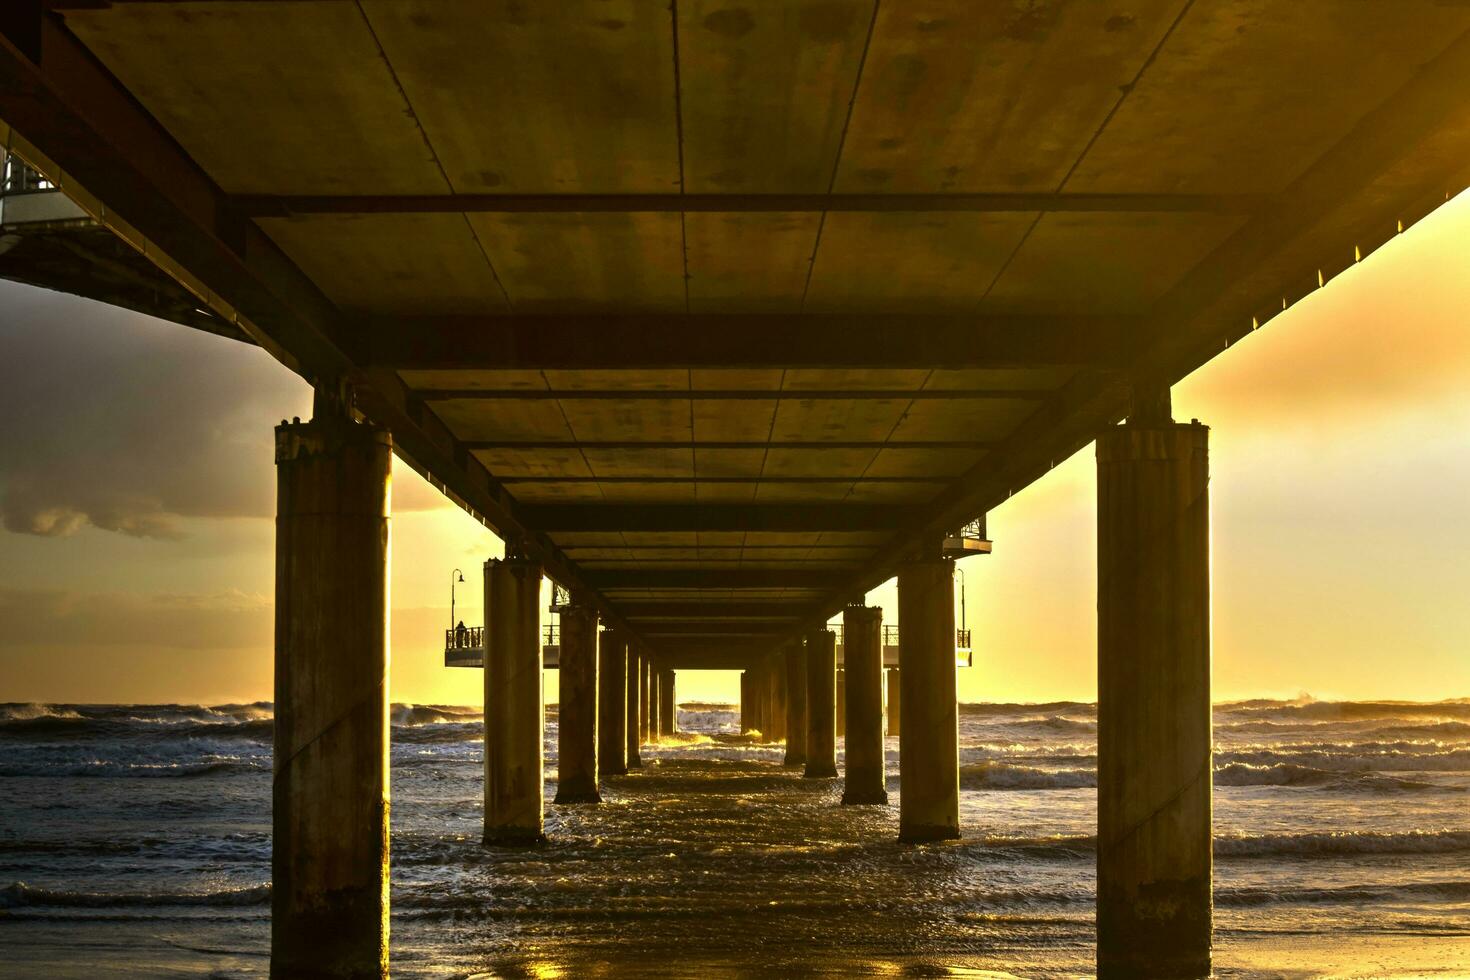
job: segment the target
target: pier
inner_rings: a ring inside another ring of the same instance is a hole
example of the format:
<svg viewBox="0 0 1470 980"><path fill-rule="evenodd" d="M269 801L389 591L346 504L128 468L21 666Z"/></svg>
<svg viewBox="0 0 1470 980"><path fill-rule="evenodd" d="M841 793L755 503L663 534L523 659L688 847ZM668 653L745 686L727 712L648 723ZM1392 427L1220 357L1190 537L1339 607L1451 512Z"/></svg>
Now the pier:
<svg viewBox="0 0 1470 980"><path fill-rule="evenodd" d="M386 976L389 968L388 572L392 454L506 543L480 570L486 622L446 636L445 665L484 669L484 845L531 848L546 839L546 806L598 807L607 777L641 767L643 749L673 735L679 670L741 670L743 727L782 742L786 777L832 788L832 810L887 806L883 734L900 738L897 841L928 848L959 837L956 667L987 660L954 621L954 563L990 551L989 511L1095 442L1098 509L1098 972L1107 977L1206 977L1212 960L1209 426L1173 417L1169 388L1424 216L1470 182L1470 7L1427 0L1363 3L1148 0L1119 13L1088 4L840 3L735 6L700 2L465 5L399 1L16 0L0 16L0 142L7 160L0 209L0 275L106 301L259 346L314 385L314 415L276 428L278 494L272 972L280 976ZM543 667L559 668L559 792L543 800ZM540 600L543 578L562 592L554 631ZM897 609L868 606L871 591L897 578Z"/></svg>

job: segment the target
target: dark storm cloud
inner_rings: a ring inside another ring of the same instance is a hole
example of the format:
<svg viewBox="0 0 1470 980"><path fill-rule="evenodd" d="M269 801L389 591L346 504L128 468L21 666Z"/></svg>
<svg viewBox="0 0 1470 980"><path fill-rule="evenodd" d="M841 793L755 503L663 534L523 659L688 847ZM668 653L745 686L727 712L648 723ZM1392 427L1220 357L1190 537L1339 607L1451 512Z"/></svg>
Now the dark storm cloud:
<svg viewBox="0 0 1470 980"><path fill-rule="evenodd" d="M310 395L307 385L259 350L130 312L56 293L0 281L0 518L10 532L63 536L87 524L136 536L169 537L179 534L179 517L264 517L273 514L274 480L272 429L283 417L309 413Z"/></svg>

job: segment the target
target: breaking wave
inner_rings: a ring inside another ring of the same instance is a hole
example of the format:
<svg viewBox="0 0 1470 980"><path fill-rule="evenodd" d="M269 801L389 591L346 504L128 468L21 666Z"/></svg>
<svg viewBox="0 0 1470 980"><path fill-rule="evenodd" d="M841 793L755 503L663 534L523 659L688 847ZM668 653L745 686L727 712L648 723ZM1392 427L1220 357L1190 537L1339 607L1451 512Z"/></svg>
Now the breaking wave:
<svg viewBox="0 0 1470 980"><path fill-rule="evenodd" d="M264 905L270 902L270 884L209 892L151 893L144 892L124 893L95 893L31 886L23 882L15 882L0 890L0 909L47 907L88 908L128 908L174 906L238 907Z"/></svg>

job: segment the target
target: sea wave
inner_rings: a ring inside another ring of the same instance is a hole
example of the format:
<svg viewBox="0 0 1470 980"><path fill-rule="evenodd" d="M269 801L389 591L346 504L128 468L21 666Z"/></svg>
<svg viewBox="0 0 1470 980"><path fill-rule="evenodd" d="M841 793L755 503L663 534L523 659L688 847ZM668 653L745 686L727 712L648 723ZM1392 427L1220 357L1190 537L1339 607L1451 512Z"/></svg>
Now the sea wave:
<svg viewBox="0 0 1470 980"><path fill-rule="evenodd" d="M1217 857L1246 858L1282 856L1350 856L1380 854L1441 854L1470 852L1470 831L1438 830L1393 833L1371 831L1249 835L1245 834L1219 835L1214 838L1214 852Z"/></svg>
<svg viewBox="0 0 1470 980"><path fill-rule="evenodd" d="M1240 763L1255 767L1294 765L1338 772L1461 772L1470 771L1470 748L1434 749L1422 744L1400 742L1387 745L1414 746L1410 748L1386 748L1376 751L1367 746L1335 745L1313 748L1288 746L1216 753L1216 762L1227 764Z"/></svg>
<svg viewBox="0 0 1470 980"><path fill-rule="evenodd" d="M1220 906L1243 907L1283 904L1308 904L1325 903L1353 905L1368 902L1470 902L1470 880L1445 881L1424 881L1395 884L1380 884L1313 888L1259 887L1216 888L1214 895L1215 904Z"/></svg>
<svg viewBox="0 0 1470 980"><path fill-rule="evenodd" d="M960 767L959 779L961 788L975 790L1020 790L1086 788L1097 786L1095 771L1082 769L1060 770L1045 770L1033 767L995 762L984 762Z"/></svg>
<svg viewBox="0 0 1470 980"><path fill-rule="evenodd" d="M106 893L84 892L33 886L18 881L0 890L0 909L47 907L92 908L129 908L175 906L237 907L269 904L270 899L270 883L211 892L164 892Z"/></svg>
<svg viewBox="0 0 1470 980"><path fill-rule="evenodd" d="M1214 785L1230 787L1276 786L1289 787L1315 787L1327 789L1384 792L1429 792L1464 791L1460 788L1446 786L1428 781L1381 775L1373 772L1344 772L1291 763L1282 763L1267 765L1253 765L1241 762L1231 762L1217 768L1214 774Z"/></svg>

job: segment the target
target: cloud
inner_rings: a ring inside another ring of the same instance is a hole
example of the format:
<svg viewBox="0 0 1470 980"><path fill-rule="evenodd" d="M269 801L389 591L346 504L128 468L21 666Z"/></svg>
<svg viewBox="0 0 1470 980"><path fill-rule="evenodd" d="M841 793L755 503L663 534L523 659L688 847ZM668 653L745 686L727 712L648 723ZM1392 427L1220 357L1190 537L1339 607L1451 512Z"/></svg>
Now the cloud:
<svg viewBox="0 0 1470 980"><path fill-rule="evenodd" d="M309 385L258 349L80 298L0 281L0 306L7 314L0 331L0 521L9 532L62 537L89 525L135 537L166 539L182 536L180 518L268 518L275 514L273 427L286 417L311 415ZM446 500L401 464L393 502L397 511L447 507Z"/></svg>
<svg viewBox="0 0 1470 980"><path fill-rule="evenodd" d="M145 646L153 649L210 650L248 648L271 649L273 616L271 598L234 591L200 595L76 592L63 590L0 588L0 647L58 645L75 650L122 646Z"/></svg>
<svg viewBox="0 0 1470 980"><path fill-rule="evenodd" d="M306 384L257 349L91 301L9 283L0 283L0 304L8 313L0 333L7 355L0 363L0 518L9 531L42 535L66 535L87 524L137 537L177 537L180 517L263 517L273 513L274 479L272 428L282 417L309 411L310 393Z"/></svg>

